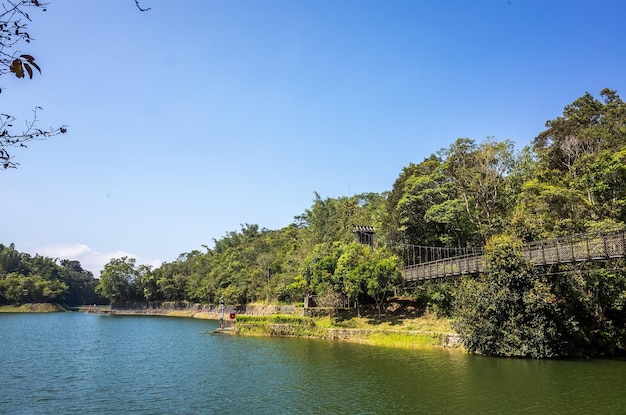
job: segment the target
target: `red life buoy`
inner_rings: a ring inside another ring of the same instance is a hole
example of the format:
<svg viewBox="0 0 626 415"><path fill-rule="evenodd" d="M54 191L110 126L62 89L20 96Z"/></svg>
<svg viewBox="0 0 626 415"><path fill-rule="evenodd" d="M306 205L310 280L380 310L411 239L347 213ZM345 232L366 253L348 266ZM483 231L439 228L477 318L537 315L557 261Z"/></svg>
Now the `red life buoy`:
<svg viewBox="0 0 626 415"><path fill-rule="evenodd" d="M232 320L235 319L236 316L235 313L231 313L230 315L230 319Z"/></svg>

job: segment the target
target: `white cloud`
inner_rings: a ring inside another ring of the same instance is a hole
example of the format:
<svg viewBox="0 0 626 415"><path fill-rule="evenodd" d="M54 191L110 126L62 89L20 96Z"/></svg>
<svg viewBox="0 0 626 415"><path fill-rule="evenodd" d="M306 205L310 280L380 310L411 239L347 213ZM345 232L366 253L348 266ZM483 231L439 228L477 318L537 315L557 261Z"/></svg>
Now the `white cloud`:
<svg viewBox="0 0 626 415"><path fill-rule="evenodd" d="M84 269L92 272L97 279L100 275L100 272L111 259L124 257L135 258L137 264L141 264L150 265L154 267L160 266L162 262L157 259L151 259L139 257L135 254L123 251L103 252L99 252L94 250L86 244L67 244L62 243L58 244L45 246L34 249L34 253L44 256L53 258L75 260L79 261Z"/></svg>

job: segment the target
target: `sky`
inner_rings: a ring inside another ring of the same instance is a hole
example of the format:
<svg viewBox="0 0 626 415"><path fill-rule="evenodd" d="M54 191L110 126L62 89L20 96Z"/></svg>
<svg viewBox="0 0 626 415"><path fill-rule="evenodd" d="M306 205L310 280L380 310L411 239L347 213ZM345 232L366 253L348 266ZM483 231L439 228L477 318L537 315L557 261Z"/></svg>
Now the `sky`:
<svg viewBox="0 0 626 415"><path fill-rule="evenodd" d="M145 12L138 11L133 0L51 0L46 12L31 12L30 35L36 40L19 51L33 55L43 70L29 81L6 75L1 80L0 112L17 116L24 124L38 105L39 127L68 126L69 133L11 151L20 167L0 172L0 243L34 255L77 260L97 277L110 258L135 257L138 263L156 266L203 247L248 223L275 230L286 226L312 205L315 191L323 198L389 191L403 168L449 146L458 138L512 140L519 151L543 131L546 121L561 115L564 107L587 92L595 96L606 86L626 96L626 48L622 34L626 5L622 0L450 0L446 1L414 0L140 0Z"/></svg>

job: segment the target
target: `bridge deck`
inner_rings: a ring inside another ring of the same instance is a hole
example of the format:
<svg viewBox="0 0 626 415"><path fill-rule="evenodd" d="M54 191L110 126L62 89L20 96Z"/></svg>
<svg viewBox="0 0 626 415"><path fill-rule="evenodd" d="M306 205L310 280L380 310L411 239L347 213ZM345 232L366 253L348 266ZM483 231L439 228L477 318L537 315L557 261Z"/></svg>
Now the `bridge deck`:
<svg viewBox="0 0 626 415"><path fill-rule="evenodd" d="M573 263L626 257L626 231L621 231L607 234L595 235L581 235L531 243L525 246L523 251L525 257L532 261L534 266L538 266ZM401 271L405 281L421 281L433 279L482 273L483 269L483 254L472 254L422 263L406 267Z"/></svg>

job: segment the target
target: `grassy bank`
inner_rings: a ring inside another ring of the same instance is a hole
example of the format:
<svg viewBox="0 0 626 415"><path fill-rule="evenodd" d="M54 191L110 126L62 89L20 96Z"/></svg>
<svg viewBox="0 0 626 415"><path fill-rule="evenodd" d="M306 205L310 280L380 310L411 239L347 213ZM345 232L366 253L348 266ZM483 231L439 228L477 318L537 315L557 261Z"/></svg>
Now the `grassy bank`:
<svg viewBox="0 0 626 415"><path fill-rule="evenodd" d="M366 318L352 318L340 320L330 317L309 317L286 315L252 316L241 315L237 317L233 332L240 335L305 337L344 341L378 346L417 349L421 348L446 347L459 348L456 335L452 331L449 319L439 319L431 315L399 320L395 319L386 319L374 320Z"/></svg>
<svg viewBox="0 0 626 415"><path fill-rule="evenodd" d="M32 303L28 304L23 304L18 306L12 305L8 305L0 306L0 313L35 313L56 312L60 312L67 311L61 306L56 304L44 303Z"/></svg>

